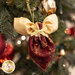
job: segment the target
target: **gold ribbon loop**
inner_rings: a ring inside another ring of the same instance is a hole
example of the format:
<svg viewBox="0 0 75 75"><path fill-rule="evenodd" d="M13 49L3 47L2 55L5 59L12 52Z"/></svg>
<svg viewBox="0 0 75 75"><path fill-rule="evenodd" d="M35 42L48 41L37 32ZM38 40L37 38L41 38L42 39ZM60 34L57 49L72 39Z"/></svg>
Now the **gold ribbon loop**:
<svg viewBox="0 0 75 75"><path fill-rule="evenodd" d="M44 19L43 24L43 28L46 27L46 30L44 31L46 34L50 34L54 32L58 29L58 19L56 15L57 14L53 14L48 16Z"/></svg>
<svg viewBox="0 0 75 75"><path fill-rule="evenodd" d="M17 32L20 34L25 35L29 35L34 36L32 35L39 36L41 34L47 37L48 37L48 34L50 34L54 32L58 29L58 19L56 15L55 14L51 14L53 15L50 15L44 19L43 23L41 24L43 25L42 29L39 29L38 23L36 22L35 24L33 23L28 19L23 17L19 18L14 18L14 28L16 31Z"/></svg>

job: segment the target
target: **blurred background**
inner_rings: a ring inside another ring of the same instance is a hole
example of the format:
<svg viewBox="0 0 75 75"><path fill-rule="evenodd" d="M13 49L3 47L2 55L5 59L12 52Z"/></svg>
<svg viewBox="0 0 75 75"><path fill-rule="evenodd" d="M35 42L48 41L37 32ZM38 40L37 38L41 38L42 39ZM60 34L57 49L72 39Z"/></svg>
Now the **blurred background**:
<svg viewBox="0 0 75 75"><path fill-rule="evenodd" d="M3 47L3 52L5 49L5 52L4 53L0 51L0 67L4 61L9 59L15 62L16 68L14 72L10 74L9 75L75 75L75 0L55 0L55 2L56 6L52 7L46 11L44 6L43 5L43 0L31 0L29 1L30 7L32 12L34 12L34 20L35 22L38 21L42 23L42 22L45 18L47 16L50 14L51 14L55 13L58 17L59 26L58 30L54 33L48 36L53 40L56 47L56 50L55 55L46 72L44 72L34 63L33 62L30 58L28 51L28 41L29 37L27 36L23 36L14 31L13 22L15 17L25 17L31 20L33 20L32 19L27 7L27 0L0 0L0 35L2 35L6 43L6 48L4 49ZM0 75L7 75L9 74L4 73L1 69L0 71ZM50 0L45 0L46 2ZM1 41L2 41L1 37L0 40ZM0 45L2 45L3 41L2 43Z"/></svg>

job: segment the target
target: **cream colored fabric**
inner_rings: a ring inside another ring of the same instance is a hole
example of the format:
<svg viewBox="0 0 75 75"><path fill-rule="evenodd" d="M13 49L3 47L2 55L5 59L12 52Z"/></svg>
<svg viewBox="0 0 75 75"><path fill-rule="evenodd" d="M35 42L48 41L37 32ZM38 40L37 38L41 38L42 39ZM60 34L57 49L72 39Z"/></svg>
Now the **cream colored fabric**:
<svg viewBox="0 0 75 75"><path fill-rule="evenodd" d="M54 14L47 16L44 20L42 24L43 26L43 27L40 31L37 21L35 24L30 21L29 19L22 17L18 18L14 18L14 28L16 31L17 32L20 34L25 35L29 35L33 36L34 35L39 36L37 35L41 34L45 36L47 36L47 35L52 33L56 31L58 28L58 19L56 15Z"/></svg>
<svg viewBox="0 0 75 75"><path fill-rule="evenodd" d="M42 1L43 7L44 7L46 12L48 12L50 9L55 8L56 10L56 5L54 0L44 0Z"/></svg>
<svg viewBox="0 0 75 75"><path fill-rule="evenodd" d="M17 32L20 34L25 35L29 35L34 31L33 28L30 27L36 25L32 23L29 19L22 17L19 18L14 18L14 28L16 31Z"/></svg>
<svg viewBox="0 0 75 75"><path fill-rule="evenodd" d="M44 19L43 24L43 28L46 27L46 30L44 32L48 34L50 34L54 32L58 29L58 19L56 15L57 14L53 14L51 15L50 15Z"/></svg>

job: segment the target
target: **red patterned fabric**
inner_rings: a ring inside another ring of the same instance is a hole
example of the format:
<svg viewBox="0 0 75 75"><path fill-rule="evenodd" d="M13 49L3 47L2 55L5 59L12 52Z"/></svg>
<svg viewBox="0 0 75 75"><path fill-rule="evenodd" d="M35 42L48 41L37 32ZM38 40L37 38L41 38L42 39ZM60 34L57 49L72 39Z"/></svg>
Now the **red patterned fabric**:
<svg viewBox="0 0 75 75"><path fill-rule="evenodd" d="M37 37L35 36L31 36L29 39L29 44L28 42L29 48L29 53L31 58L35 64L36 64L45 72L47 69L54 56L55 52L55 46L52 40L48 37L46 37L42 35L38 36ZM42 24L41 23L37 23L39 24L39 29L43 28L42 27Z"/></svg>

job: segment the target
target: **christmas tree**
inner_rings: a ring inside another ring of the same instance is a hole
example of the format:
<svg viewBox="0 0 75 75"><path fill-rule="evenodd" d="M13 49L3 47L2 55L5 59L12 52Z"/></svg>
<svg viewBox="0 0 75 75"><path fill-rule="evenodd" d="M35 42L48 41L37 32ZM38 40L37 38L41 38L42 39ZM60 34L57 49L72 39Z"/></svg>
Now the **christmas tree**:
<svg viewBox="0 0 75 75"><path fill-rule="evenodd" d="M15 64L15 70L11 73L8 75L71 75L70 74L69 68L75 66L75 25L75 1L73 0L34 0L0 0L0 67L1 67L3 62L7 60L12 60ZM0 75L7 75L9 74L7 73L6 73L2 70L0 70ZM20 21L18 20L21 19ZM35 50L32 50L33 49Z"/></svg>

